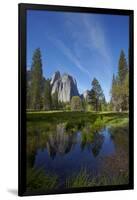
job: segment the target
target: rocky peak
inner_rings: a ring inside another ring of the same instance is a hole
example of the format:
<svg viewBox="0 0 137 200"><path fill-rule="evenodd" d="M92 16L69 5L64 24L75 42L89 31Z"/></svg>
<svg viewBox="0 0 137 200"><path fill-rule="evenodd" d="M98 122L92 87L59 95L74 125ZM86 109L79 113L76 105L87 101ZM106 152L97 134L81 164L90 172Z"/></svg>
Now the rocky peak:
<svg viewBox="0 0 137 200"><path fill-rule="evenodd" d="M71 75L67 74L66 73L61 76L59 72L57 75L57 71L53 76L51 81L52 87L52 94L54 94L57 90L58 94L58 100L62 102L70 102L70 101L73 95L74 96L79 96L79 93L77 87L76 81Z"/></svg>
<svg viewBox="0 0 137 200"><path fill-rule="evenodd" d="M57 81L55 80L59 80L61 76L59 71L56 71L53 75L51 81L51 85L52 85Z"/></svg>

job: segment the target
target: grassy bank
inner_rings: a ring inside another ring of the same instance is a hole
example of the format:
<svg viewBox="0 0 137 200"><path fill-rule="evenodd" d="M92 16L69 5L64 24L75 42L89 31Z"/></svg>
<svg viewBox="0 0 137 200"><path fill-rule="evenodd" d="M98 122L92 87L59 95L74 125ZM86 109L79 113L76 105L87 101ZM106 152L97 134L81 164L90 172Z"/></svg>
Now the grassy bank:
<svg viewBox="0 0 137 200"><path fill-rule="evenodd" d="M52 174L46 173L44 173L46 172L42 169L29 168L28 170L27 168L27 191L33 192L33 191L37 192L44 191L48 191L56 189L58 184L57 176Z"/></svg>
<svg viewBox="0 0 137 200"><path fill-rule="evenodd" d="M57 121L65 121L69 119L74 120L72 119L76 120L83 119L89 121L93 121L98 117L102 118L105 117L108 122L110 119L111 118L115 119L115 120L119 118L126 118L128 117L128 113L108 112L69 112L71 111L65 112L52 112L47 112L43 111L45 112L27 112L27 121L33 121L37 122L39 121L43 121L43 120L48 122L48 121L52 122L52 121L56 122Z"/></svg>
<svg viewBox="0 0 137 200"><path fill-rule="evenodd" d="M115 175L111 175L108 173L104 172L100 173L102 174L96 175L94 173L87 171L86 167L85 169L81 169L78 173L75 173L69 177L66 177L66 180L63 187L67 189L71 188L90 187L99 186L112 185L116 185L127 184L128 182L128 173L124 172L120 172L119 174ZM44 172L44 171L45 170L32 168L27 170L27 191L29 192L33 192L33 191L37 192L46 191L48 192L56 189L60 189L60 183L57 175L49 174Z"/></svg>
<svg viewBox="0 0 137 200"><path fill-rule="evenodd" d="M78 173L74 175L66 180L66 187L69 188L75 188L86 187L103 186L107 185L111 186L112 185L116 185L127 184L128 182L128 174L126 173L121 173L115 176L110 175L106 173L105 172L99 175L94 176L94 175L90 173L85 169L85 170L81 171Z"/></svg>
<svg viewBox="0 0 137 200"><path fill-rule="evenodd" d="M100 113L90 112L27 112L27 122L29 127L34 126L43 127L43 125L46 130L51 129L51 124L52 122L52 127L54 127L54 124L61 123L65 123L66 125L66 129L71 129L75 128L80 129L86 124L84 123L90 123L93 125L94 123L94 129L98 128L99 127L104 126L106 125L115 127L116 126L120 126L124 125L128 123L128 113L120 113L104 112Z"/></svg>

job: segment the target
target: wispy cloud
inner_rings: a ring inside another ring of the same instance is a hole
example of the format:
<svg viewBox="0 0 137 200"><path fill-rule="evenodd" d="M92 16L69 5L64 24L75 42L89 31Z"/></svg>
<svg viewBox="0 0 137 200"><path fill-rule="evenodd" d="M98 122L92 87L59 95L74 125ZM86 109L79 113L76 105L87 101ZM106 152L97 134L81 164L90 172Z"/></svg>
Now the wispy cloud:
<svg viewBox="0 0 137 200"><path fill-rule="evenodd" d="M88 70L86 70L86 69L80 62L76 55L74 55L71 49L66 45L65 44L63 41L54 37L50 38L52 37L49 37L53 44L57 46L67 58L68 59L73 63L74 63L74 67L76 67L81 71L86 74L90 77L90 74Z"/></svg>
<svg viewBox="0 0 137 200"><path fill-rule="evenodd" d="M81 64L83 61L83 53L86 57L86 59L84 59L84 61L86 65L88 70L92 77L94 76L98 78L104 90L105 94L108 100L109 98L109 92L111 85L112 74L113 68L113 61L109 41L106 33L107 31L104 26L99 16L97 17L94 15L83 14L77 18L77 16L72 16L68 15L66 18L66 25L68 29L68 31L70 30L70 33L73 38L73 49L75 53L75 55L81 59ZM106 78L104 82L104 77L108 77ZM71 31L72 29L73 31L72 33Z"/></svg>
<svg viewBox="0 0 137 200"><path fill-rule="evenodd" d="M89 47L92 46L97 50L100 55L101 55L104 62L110 65L112 64L111 59L111 55L110 50L105 33L105 31L101 24L97 21L91 20L89 20L89 17L85 16L83 17L83 21L87 31L86 31L88 35L89 45Z"/></svg>
<svg viewBox="0 0 137 200"><path fill-rule="evenodd" d="M100 60L102 64L105 68L105 72L109 74L110 75L111 68L113 65L112 66L112 61L111 50L109 46L108 40L106 37L105 30L103 26L100 21L95 16L86 14L83 14L77 18L77 16L74 17L74 16L67 15L66 20L66 27L68 28L68 32L69 30L72 38L73 36L73 48L75 52L76 55L80 58L84 51L90 52L91 56L88 58L91 59L91 64L93 61L97 62ZM97 55L95 56L93 58L93 55ZM73 30L73 32L70 31ZM84 49L83 51L81 50Z"/></svg>

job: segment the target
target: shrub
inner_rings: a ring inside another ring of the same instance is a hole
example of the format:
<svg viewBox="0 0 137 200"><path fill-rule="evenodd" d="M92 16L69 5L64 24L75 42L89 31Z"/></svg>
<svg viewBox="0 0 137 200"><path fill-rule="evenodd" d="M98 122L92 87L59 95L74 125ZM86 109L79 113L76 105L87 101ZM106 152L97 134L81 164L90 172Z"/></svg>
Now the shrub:
<svg viewBox="0 0 137 200"><path fill-rule="evenodd" d="M79 96L73 96L71 100L71 110L74 111L82 111L82 104L81 100Z"/></svg>

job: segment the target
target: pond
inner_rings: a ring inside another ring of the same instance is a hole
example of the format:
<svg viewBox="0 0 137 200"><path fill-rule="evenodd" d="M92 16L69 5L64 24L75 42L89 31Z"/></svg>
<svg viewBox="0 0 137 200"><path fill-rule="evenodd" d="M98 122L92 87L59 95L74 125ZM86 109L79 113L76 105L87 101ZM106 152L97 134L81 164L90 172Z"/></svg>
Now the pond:
<svg viewBox="0 0 137 200"><path fill-rule="evenodd" d="M37 125L28 127L27 150L27 166L30 168L43 169L45 173L54 174L58 175L58 187L65 187L66 180L76 174L86 169L86 172L92 173L92 177L96 176L100 176L104 172L108 174L113 177L115 176L119 176L119 173L124 172L128 173L128 126L117 127L105 126L101 126L97 127L90 123L85 123L82 127L78 128L78 126L69 127L68 128L66 122L53 124L51 123L41 125Z"/></svg>

